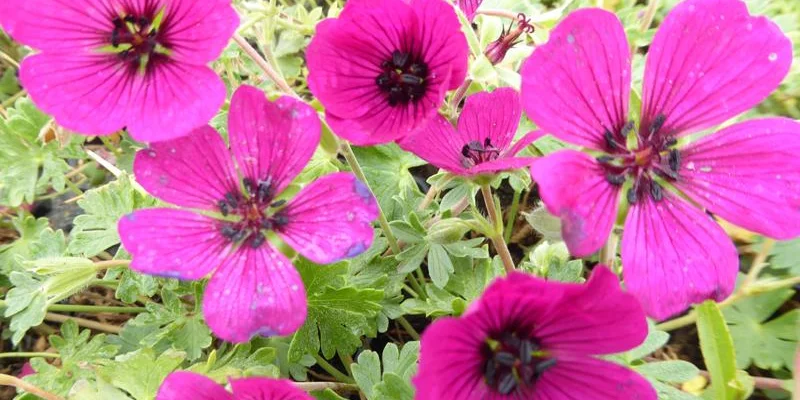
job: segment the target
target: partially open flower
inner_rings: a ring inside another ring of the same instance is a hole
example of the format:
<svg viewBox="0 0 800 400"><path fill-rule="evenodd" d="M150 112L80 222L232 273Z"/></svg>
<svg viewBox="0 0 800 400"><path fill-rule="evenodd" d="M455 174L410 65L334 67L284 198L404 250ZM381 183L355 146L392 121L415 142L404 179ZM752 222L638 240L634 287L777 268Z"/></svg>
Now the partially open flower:
<svg viewBox="0 0 800 400"><path fill-rule="evenodd" d="M309 88L326 108L327 121L336 134L358 145L367 145L391 142L413 133L435 115L448 90L455 89L463 82L467 72L468 46L453 7L442 0L349 0L339 18L327 19L320 23L306 53L309 71Z"/></svg>
<svg viewBox="0 0 800 400"><path fill-rule="evenodd" d="M156 396L156 400L312 400L313 398L305 392L296 387L289 380L252 377L248 378L230 379L232 392L227 392L224 387L216 383L212 380L202 375L186 371L178 371L170 374L161 385Z"/></svg>
<svg viewBox="0 0 800 400"><path fill-rule="evenodd" d="M220 78L206 64L218 57L238 25L239 19L229 0L159 0L145 1L123 0L2 0L0 4L0 24L15 40L39 50L38 54L25 58L20 67L20 80L35 104L66 128L85 134L107 135L126 127L134 139L142 141L160 141L182 136L207 123L215 114L225 99L226 89Z"/></svg>
<svg viewBox="0 0 800 400"><path fill-rule="evenodd" d="M320 121L311 107L292 97L282 97L270 103L261 91L251 86L241 86L232 97L229 119L230 150L212 127L202 128L183 138L153 144L137 153L133 167L138 181L154 197L201 212L172 208L161 208L138 210L122 218L118 225L122 243L133 256L131 268L139 272L182 279L199 279L211 274L203 299L204 318L215 335L228 341L245 342L255 335L285 335L294 332L305 320L307 307L303 284L291 261L273 246L266 235L274 233L305 257L317 263L329 263L360 254L370 246L373 238L372 222L378 215L377 203L367 187L350 173L336 173L322 177L305 187L289 202L276 199L309 161L320 140Z"/></svg>
<svg viewBox="0 0 800 400"><path fill-rule="evenodd" d="M417 133L400 141L400 146L436 166L454 174L466 176L490 175L509 170L529 167L536 159L528 157L517 157L515 155L542 135L538 132L531 132L512 145L520 121L521 109L518 92L510 88L501 88L491 92L481 92L468 97L459 119L457 129L445 118L438 115Z"/></svg>
<svg viewBox="0 0 800 400"><path fill-rule="evenodd" d="M616 276L604 266L595 269L588 283L583 285L549 282L521 273L515 273L492 283L465 315L459 318L441 318L428 327L422 335L419 372L414 381L417 400L481 400L486 399L575 400L579 399L610 400L627 399L656 400L656 393L649 383L635 372L615 363L599 359L593 356L629 350L644 341L648 330L644 312L634 297L621 290Z"/></svg>

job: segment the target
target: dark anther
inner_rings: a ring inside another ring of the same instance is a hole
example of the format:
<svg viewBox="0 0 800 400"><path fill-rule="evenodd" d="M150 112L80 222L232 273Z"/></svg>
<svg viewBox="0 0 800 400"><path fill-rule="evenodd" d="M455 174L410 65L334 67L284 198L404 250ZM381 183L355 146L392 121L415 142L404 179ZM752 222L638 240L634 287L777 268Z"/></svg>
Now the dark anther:
<svg viewBox="0 0 800 400"><path fill-rule="evenodd" d="M552 367L556 365L556 360L555 358L551 358L540 362L536 365L535 371L537 376L540 376L543 372Z"/></svg>
<svg viewBox="0 0 800 400"><path fill-rule="evenodd" d="M663 126L665 122L665 116L662 114L658 114L655 118L651 125L649 130L650 134L651 135L652 135L660 130Z"/></svg>
<svg viewBox="0 0 800 400"><path fill-rule="evenodd" d="M259 181L257 187L257 200L261 203L266 202L270 198L272 193L271 183L270 179L265 181Z"/></svg>
<svg viewBox="0 0 800 400"><path fill-rule="evenodd" d="M256 193L257 187L255 183L252 179L248 178L244 178L243 180L243 184L245 191L251 196Z"/></svg>
<svg viewBox="0 0 800 400"><path fill-rule="evenodd" d="M464 145L462 148L461 152L462 156L467 157L469 157L470 152L470 148L469 145Z"/></svg>
<svg viewBox="0 0 800 400"><path fill-rule="evenodd" d="M610 130L606 129L604 132L604 138L606 145L608 149L613 150L617 148L617 145Z"/></svg>
<svg viewBox="0 0 800 400"><path fill-rule="evenodd" d="M222 200L219 200L217 204L218 207L223 216L227 216L230 212L231 210L227 202Z"/></svg>
<svg viewBox="0 0 800 400"><path fill-rule="evenodd" d="M495 382L495 380L496 368L495 363L490 361L490 362L485 363L484 374L486 381L489 386L494 386Z"/></svg>
<svg viewBox="0 0 800 400"><path fill-rule="evenodd" d="M250 246L253 248L257 248L265 242L265 236L262 234L257 232L250 242Z"/></svg>
<svg viewBox="0 0 800 400"><path fill-rule="evenodd" d="M419 76L426 76L427 74L427 67L425 64L421 63L413 63L409 68L408 72L411 74Z"/></svg>
<svg viewBox="0 0 800 400"><path fill-rule="evenodd" d="M669 168L673 171L677 173L679 169L680 165L680 152L676 149L671 149L669 152L668 156L668 160Z"/></svg>
<svg viewBox="0 0 800 400"><path fill-rule="evenodd" d="M605 177L607 181L611 184L615 186L620 186L624 183L626 178L624 174L619 174L607 173Z"/></svg>
<svg viewBox="0 0 800 400"><path fill-rule="evenodd" d="M269 206L274 208L284 206L282 205L286 204L286 200L284 199L277 201L272 203L272 204Z"/></svg>
<svg viewBox="0 0 800 400"><path fill-rule="evenodd" d="M113 48L114 47L118 47L120 43L119 36L119 30L115 29L112 32L111 40Z"/></svg>
<svg viewBox="0 0 800 400"><path fill-rule="evenodd" d="M491 140L488 136L484 141L484 148L487 148L491 146Z"/></svg>
<svg viewBox="0 0 800 400"><path fill-rule="evenodd" d="M237 200L233 194L229 192L225 194L225 199L227 203L228 204L233 208L238 208L238 204L239 205Z"/></svg>
<svg viewBox="0 0 800 400"><path fill-rule="evenodd" d="M234 237L239 234L240 230L240 229L235 226L231 224L225 224L220 227L220 232L223 236L224 237L232 241Z"/></svg>
<svg viewBox="0 0 800 400"><path fill-rule="evenodd" d="M651 182L650 189L650 193L653 200L657 202L662 200L663 198L663 190L661 186L657 183L655 182Z"/></svg>
<svg viewBox="0 0 800 400"><path fill-rule="evenodd" d="M265 218L266 219L262 219L260 225L263 229L267 230L271 230L272 229L274 225L272 220Z"/></svg>
<svg viewBox="0 0 800 400"><path fill-rule="evenodd" d="M392 54L392 60L393 66L397 68L401 68L405 67L407 63L409 58L409 54L402 52L398 50L394 50Z"/></svg>
<svg viewBox="0 0 800 400"><path fill-rule="evenodd" d="M490 138L485 138L483 144L478 141L472 141L463 146L461 150L462 157L462 165L468 168L484 162L496 159L501 152L493 146L492 146Z"/></svg>
<svg viewBox="0 0 800 400"><path fill-rule="evenodd" d="M634 130L635 126L635 125L634 121L628 121L623 127L621 131L621 136L625 138L627 138L630 133Z"/></svg>
<svg viewBox="0 0 800 400"><path fill-rule="evenodd" d="M627 195L627 200L629 204L634 204L638 201L638 197L635 188L632 188L628 190Z"/></svg>
<svg viewBox="0 0 800 400"><path fill-rule="evenodd" d="M599 163L606 164L610 163L615 159L612 157L607 155L603 155L596 158Z"/></svg>
<svg viewBox="0 0 800 400"><path fill-rule="evenodd" d="M381 64L382 72L375 78L375 82L381 91L387 94L387 101L392 106L400 104L405 104L418 99L424 96L427 85L426 80L428 72L427 65L420 60L416 59L412 54L403 52L399 50L392 51L391 59L385 61Z"/></svg>
<svg viewBox="0 0 800 400"><path fill-rule="evenodd" d="M511 393L517 386L517 382L514 376L510 371L502 376L498 385L497 389L500 394L506 395Z"/></svg>
<svg viewBox="0 0 800 400"><path fill-rule="evenodd" d="M519 347L519 358L522 363L526 364L530 363L533 359L533 355L532 354L536 347L532 341L526 340L522 340Z"/></svg>
<svg viewBox="0 0 800 400"><path fill-rule="evenodd" d="M132 15L126 15L124 19L124 21L130 23L134 23L135 21L135 17Z"/></svg>
<svg viewBox="0 0 800 400"><path fill-rule="evenodd" d="M677 139L673 137L669 137L666 141L665 143L665 147L671 147L676 145L677 143Z"/></svg>
<svg viewBox="0 0 800 400"><path fill-rule="evenodd" d="M495 353L494 358L497 364L507 366L513 366L516 361L516 357L512 354L507 352L501 352L503 351Z"/></svg>
<svg viewBox="0 0 800 400"><path fill-rule="evenodd" d="M400 77L400 82L404 84L411 85L419 85L423 83L423 79L421 77L411 74L401 74Z"/></svg>
<svg viewBox="0 0 800 400"><path fill-rule="evenodd" d="M278 227L286 225L289 221L287 216L281 213L277 213L279 214L274 215L273 220L274 225L278 226Z"/></svg>

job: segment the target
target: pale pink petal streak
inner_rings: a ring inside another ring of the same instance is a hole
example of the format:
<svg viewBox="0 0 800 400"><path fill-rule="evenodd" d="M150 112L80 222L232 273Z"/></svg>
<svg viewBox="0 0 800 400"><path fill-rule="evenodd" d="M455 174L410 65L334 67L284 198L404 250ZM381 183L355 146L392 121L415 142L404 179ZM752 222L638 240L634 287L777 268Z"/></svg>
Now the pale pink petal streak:
<svg viewBox="0 0 800 400"><path fill-rule="evenodd" d="M263 244L254 250L246 243L226 258L210 279L203 298L203 312L206 322L216 336L224 340L237 343L247 342L254 335L270 336L290 334L300 327L306 318L307 309L304 286L298 272L286 257L268 244Z"/></svg>
<svg viewBox="0 0 800 400"><path fill-rule="evenodd" d="M123 245L133 257L130 268L138 272L167 277L191 280L203 278L221 264L228 255L230 244L219 232L219 221L193 212L175 209L156 208L139 210L122 217L118 223L119 234Z"/></svg>
<svg viewBox="0 0 800 400"><path fill-rule="evenodd" d="M374 234L372 222L379 215L376 201L365 184L349 173L335 173L318 179L302 190L280 213L286 216L287 224L276 229L279 235L296 250L305 257L317 263L329 263L355 256L365 251L371 246Z"/></svg>
<svg viewBox="0 0 800 400"><path fill-rule="evenodd" d="M662 133L678 136L698 131L721 123L755 106L774 90L786 75L792 61L792 44L774 23L764 17L751 17L745 3L739 0L687 0L678 4L662 23L649 49L646 63L642 101L642 126L646 131L658 114L666 117Z"/></svg>
<svg viewBox="0 0 800 400"><path fill-rule="evenodd" d="M800 123L786 118L771 118L748 121L734 125L706 137L682 150L680 180L675 184L681 191L713 213L728 221L747 229L778 239L789 239L800 235L800 155Z"/></svg>
<svg viewBox="0 0 800 400"><path fill-rule="evenodd" d="M617 142L624 144L624 140L618 133L627 121L631 77L630 68L630 50L620 21L614 14L600 9L581 9L570 14L553 30L547 43L537 48L522 66L522 103L527 115L543 130L565 141L600 150L607 149L605 135L607 130Z"/></svg>
<svg viewBox="0 0 800 400"><path fill-rule="evenodd" d="M648 315L660 321L685 310L691 305L708 300L722 301L733 291L739 264L737 251L731 240L718 224L696 207L669 192L665 192L661 201L656 202L648 195L631 207L625 225L621 245L623 272L626 288L637 297Z"/></svg>
<svg viewBox="0 0 800 400"><path fill-rule="evenodd" d="M226 199L226 194L240 192L237 176L228 149L219 134L210 125L195 130L185 137L162 142L153 143L150 147L137 152L134 162L134 170L137 180L149 193L158 198L171 203L186 207L214 210L220 201Z"/></svg>

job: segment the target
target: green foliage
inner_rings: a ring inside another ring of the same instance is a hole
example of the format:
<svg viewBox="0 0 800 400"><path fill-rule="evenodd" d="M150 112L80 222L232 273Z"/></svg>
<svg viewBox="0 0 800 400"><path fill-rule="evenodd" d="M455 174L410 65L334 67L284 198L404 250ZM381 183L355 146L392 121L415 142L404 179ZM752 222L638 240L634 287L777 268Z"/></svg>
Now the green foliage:
<svg viewBox="0 0 800 400"><path fill-rule="evenodd" d="M385 399L400 400L412 400L414 392L410 384L411 377L416 373L420 342L407 342L400 351L394 343L387 344L382 353L382 362L377 353L369 350L362 351L357 360L351 367L354 379L368 400L381 400Z"/></svg>
<svg viewBox="0 0 800 400"><path fill-rule="evenodd" d="M68 249L72 254L83 254L87 256L93 256L119 243L120 239L117 230L117 221L124 215L131 212L135 209L152 206L156 203L152 198L136 190L127 175L121 175L116 181L102 187L88 191L78 203L86 213L75 218L74 222L75 226L71 236L71 240Z"/></svg>
<svg viewBox="0 0 800 400"><path fill-rule="evenodd" d="M151 348L143 348L133 352L118 356L112 362L100 367L99 374L115 386L124 390L136 400L153 400L159 387L168 374L174 370L181 364L185 357L185 353L169 350L157 356Z"/></svg>
<svg viewBox="0 0 800 400"><path fill-rule="evenodd" d="M722 400L736 400L742 398L743 390L736 377L736 364L734 346L723 316L716 303L709 300L696 307L698 315L697 326L701 350L712 381L710 392L711 398Z"/></svg>
<svg viewBox="0 0 800 400"><path fill-rule="evenodd" d="M353 149L363 169L370 187L373 191L383 211L389 219L393 220L402 217L404 210L404 205L416 203L415 198L422 196L413 177L409 171L410 168L424 164L424 162L412 154L401 150L396 144L369 147L357 147Z"/></svg>
<svg viewBox="0 0 800 400"><path fill-rule="evenodd" d="M370 321L381 309L382 292L374 289L361 289L348 285L345 279L348 264L343 262L325 266L320 266L303 259L294 262L302 277L306 288L308 303L308 316L303 326L295 334L289 347L289 361L298 361L306 354L316 354L321 351L326 358L331 358L337 353L344 355L351 355L361 344L360 337L370 329Z"/></svg>

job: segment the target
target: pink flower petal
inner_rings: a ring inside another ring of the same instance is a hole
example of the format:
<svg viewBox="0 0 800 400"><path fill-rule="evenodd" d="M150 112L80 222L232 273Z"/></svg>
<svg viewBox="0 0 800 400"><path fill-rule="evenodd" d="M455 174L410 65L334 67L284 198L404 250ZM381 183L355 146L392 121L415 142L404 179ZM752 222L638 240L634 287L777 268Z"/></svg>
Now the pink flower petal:
<svg viewBox="0 0 800 400"><path fill-rule="evenodd" d="M311 396L294 385L291 381L280 379L275 379L252 377L254 378L233 379L230 381L234 395L237 400L314 400Z"/></svg>
<svg viewBox="0 0 800 400"><path fill-rule="evenodd" d="M499 158L495 160L485 162L477 165L469 169L466 175L475 176L475 175L492 174L496 174L501 172L530 167L538 160L537 158L527 157L508 157L504 158Z"/></svg>
<svg viewBox="0 0 800 400"><path fill-rule="evenodd" d="M241 173L255 182L270 181L273 195L280 193L297 175L307 164L319 143L321 132L321 125L315 110L301 101L292 97L284 96L273 102L268 101L263 92L255 87L245 85L239 87L232 98L229 116L229 130L231 146Z"/></svg>
<svg viewBox="0 0 800 400"><path fill-rule="evenodd" d="M708 216L682 199L666 191L661 201L655 203L650 196L646 196L630 208L625 224L621 246L623 270L626 288L639 299L648 315L659 321L683 311L692 304L711 299L718 301L724 300L733 290L739 265L737 252L731 240L719 226Z"/></svg>
<svg viewBox="0 0 800 400"><path fill-rule="evenodd" d="M604 134L608 131L617 142L625 144L625 139L618 134L627 121L630 86L630 50L620 21L614 14L600 9L580 9L570 14L553 30L547 43L537 48L522 66L522 92L523 106L528 116L542 129L565 141L600 150L608 150Z"/></svg>
<svg viewBox="0 0 800 400"><path fill-rule="evenodd" d="M200 400L234 400L234 396L227 392L223 387L207 377L196 373L185 371L177 371L169 374L160 387L156 396L156 400L183 400L187 399Z"/></svg>
<svg viewBox="0 0 800 400"><path fill-rule="evenodd" d="M170 51L171 56L180 61L198 64L205 64L218 58L240 23L238 15L231 5L231 0L206 0L202 1L190 0L162 0L166 5L163 22L160 28L164 35L163 40L164 44Z"/></svg>
<svg viewBox="0 0 800 400"><path fill-rule="evenodd" d="M446 317L437 320L425 329L422 335L421 344L419 370L413 381L416 391L415 399L422 400L457 399L481 399L490 394L490 390L485 383L482 372L483 357L480 350L483 348L487 335L485 328L477 324L472 320Z"/></svg>
<svg viewBox="0 0 800 400"><path fill-rule="evenodd" d="M528 133L519 140L513 144L506 154L514 156L523 150L531 144L540 138L546 135L545 131L537 130Z"/></svg>
<svg viewBox="0 0 800 400"><path fill-rule="evenodd" d="M301 326L306 318L307 308L305 292L301 278L289 260L269 244L263 244L255 249L244 245L227 257L224 262L215 272L209 281L203 300L203 311L206 322L216 336L224 340L236 343L246 342L254 335L270 336L291 334Z"/></svg>
<svg viewBox="0 0 800 400"><path fill-rule="evenodd" d="M423 44L423 52L430 71L447 70L447 74L429 74L430 83L439 84L446 90L452 90L458 88L465 80L468 66L469 50L466 37L461 30L461 24L453 7L450 3L442 0L410 0L410 5L416 12L419 21L416 25L416 40Z"/></svg>
<svg viewBox="0 0 800 400"><path fill-rule="evenodd" d="M104 45L109 42L109 34L113 30L112 19L115 12L107 1L85 0L3 0L0 4L0 22L5 32L19 42L40 50L51 52L74 53L87 53Z"/></svg>
<svg viewBox="0 0 800 400"><path fill-rule="evenodd" d="M216 210L218 202L225 199L226 193L240 193L238 179L228 149L220 136L210 125L197 129L187 136L167 141L154 143L149 148L138 151L134 160L134 171L138 182L152 195L165 201L182 206L212 210Z"/></svg>
<svg viewBox="0 0 800 400"><path fill-rule="evenodd" d="M641 400L654 400L658 398L656 392L648 381L636 372L624 366L607 361L587 357L573 356L560 356L553 367L544 371L536 385L534 399L539 400L616 400L620 399Z"/></svg>
<svg viewBox="0 0 800 400"><path fill-rule="evenodd" d="M678 4L668 15L661 25L649 49L646 63L642 104L642 126L644 131L659 114L666 118L661 132L677 136L694 132L719 124L753 107L775 89L788 72L792 59L792 44L774 23L763 17L751 17L744 2L737 0L687 0Z"/></svg>
<svg viewBox="0 0 800 400"><path fill-rule="evenodd" d="M588 283L584 285L576 285L580 290L571 289L570 295L566 295L554 310L538 322L535 336L540 339L543 347L560 354L564 353L590 355L617 353L636 347L644 341L648 333L646 317L640 304L634 296L621 290L617 276L604 266L598 266L593 271ZM550 281L547 285L558 285Z"/></svg>
<svg viewBox="0 0 800 400"><path fill-rule="evenodd" d="M439 168L455 173L466 174L467 172L461 162L461 150L464 144L452 124L445 118L440 115L436 115L426 123L424 127L415 133L397 142L403 149L412 153Z"/></svg>
<svg viewBox="0 0 800 400"><path fill-rule="evenodd" d="M133 256L130 267L138 272L155 275L183 279L201 279L223 262L229 250L229 243L219 232L218 221L193 212L175 209L157 208L138 210L119 219L118 228L122 244Z"/></svg>
<svg viewBox="0 0 800 400"><path fill-rule="evenodd" d="M194 129L207 124L218 111L226 97L225 85L212 69L203 65L192 65L178 62L168 61L154 65L152 71L145 75L138 74L136 78L142 81L135 97L130 104L117 106L131 108L132 118L127 121L127 128L133 138L140 141L151 142L167 140L185 135Z"/></svg>
<svg viewBox="0 0 800 400"><path fill-rule="evenodd" d="M481 4L483 0L456 0L456 5L460 8L467 18L469 22L473 21L477 13L477 10Z"/></svg>
<svg viewBox="0 0 800 400"><path fill-rule="evenodd" d="M365 185L349 173L334 173L318 179L302 190L281 212L289 223L276 229L281 238L305 257L317 263L329 263L356 256L371 247L374 234L372 223L378 216L377 202Z"/></svg>
<svg viewBox="0 0 800 400"><path fill-rule="evenodd" d="M779 239L789 239L800 235L800 143L800 123L786 118L769 118L738 123L704 138L681 151L681 179L675 185L695 201L722 218L742 227Z"/></svg>
<svg viewBox="0 0 800 400"><path fill-rule="evenodd" d="M571 253L578 257L584 257L592 254L601 248L606 241L616 219L620 188L609 183L599 162L584 153L572 150L563 150L537 160L532 172L532 176L539 186L542 199L549 212L562 219L562 235Z"/></svg>
<svg viewBox="0 0 800 400"><path fill-rule="evenodd" d="M474 141L483 144L485 140L489 139L494 147L505 151L511 143L519 125L521 113L521 107L518 93L513 88L499 88L492 92L480 92L468 97L458 120L458 133L463 145Z"/></svg>

